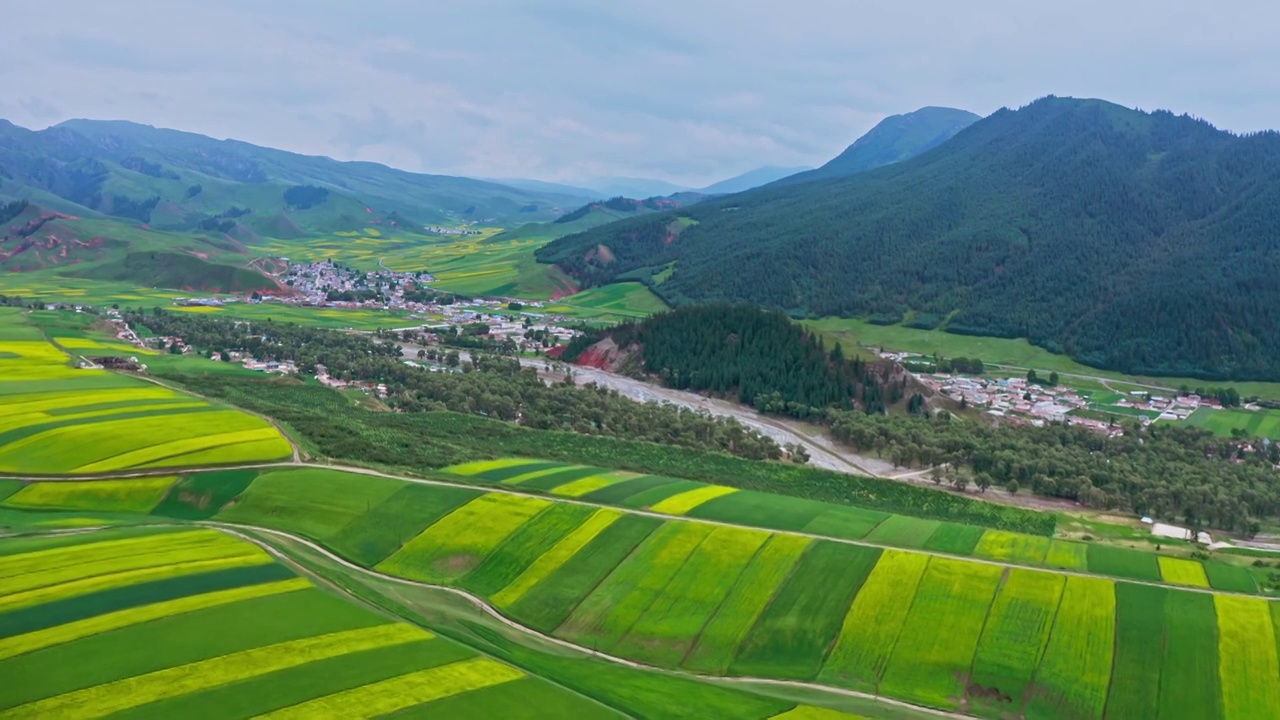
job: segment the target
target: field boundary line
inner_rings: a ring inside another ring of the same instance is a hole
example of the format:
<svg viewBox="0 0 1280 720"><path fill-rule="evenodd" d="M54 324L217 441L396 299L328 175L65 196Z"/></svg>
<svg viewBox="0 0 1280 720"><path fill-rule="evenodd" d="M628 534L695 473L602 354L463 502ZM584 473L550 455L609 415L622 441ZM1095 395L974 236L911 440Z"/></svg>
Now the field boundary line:
<svg viewBox="0 0 1280 720"><path fill-rule="evenodd" d="M512 495L614 510L624 513L650 517L665 521L683 521L723 527L752 529L780 535L787 535L882 550L889 549L960 560L1005 568L1020 568L1069 576L1110 580L1207 594L1253 598L1280 603L1280 598L1260 594L1203 587L1172 585L1164 582L1001 561L967 555L950 554L926 549L895 546L794 530L775 529L698 517L668 515L642 509L596 503L579 498L560 497L538 492L523 492L495 483L477 484L458 482L437 478L426 478L397 475L363 467L307 462L274 462L267 463L185 468L168 468L85 476L28 476L0 474L0 478L28 482L73 482L114 480L161 475L180 475L188 473L236 470L309 469L326 469L423 485L464 488L490 493Z"/></svg>

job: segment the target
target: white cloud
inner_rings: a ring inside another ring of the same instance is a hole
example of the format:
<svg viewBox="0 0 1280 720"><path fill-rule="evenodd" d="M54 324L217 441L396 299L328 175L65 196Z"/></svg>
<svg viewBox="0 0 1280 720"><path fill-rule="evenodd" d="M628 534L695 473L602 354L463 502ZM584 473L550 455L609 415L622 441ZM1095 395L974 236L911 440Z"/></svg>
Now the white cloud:
<svg viewBox="0 0 1280 720"><path fill-rule="evenodd" d="M9 7L0 34L0 81L6 89L6 118L36 128L71 117L124 118L309 153L385 162L412 170L484 176L533 176L566 181L601 175L656 176L695 186L760 165L819 164L835 154L883 116L927 105L950 105L984 113L1049 94L1103 97L1126 105L1189 112L1239 132L1270 127L1280 115L1279 5L1259 1L1231 3L1231 10L1186 0L1081 1L1052 7L1007 0L894 3L752 0L658 0L638 5L601 4L595 0L384 0L359 4L326 0L226 1L214 4L185 0L124 0L114 3L66 0Z"/></svg>

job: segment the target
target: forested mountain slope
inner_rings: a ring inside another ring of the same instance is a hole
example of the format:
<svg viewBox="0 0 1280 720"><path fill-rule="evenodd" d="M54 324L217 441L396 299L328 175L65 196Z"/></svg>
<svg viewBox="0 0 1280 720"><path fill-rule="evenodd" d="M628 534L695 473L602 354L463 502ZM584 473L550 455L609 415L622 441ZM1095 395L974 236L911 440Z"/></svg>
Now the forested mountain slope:
<svg viewBox="0 0 1280 720"><path fill-rule="evenodd" d="M1143 113L1101 101L1047 97L1017 111L1005 109L966 128L948 142L914 159L845 178L758 189L676 211L628 220L560 239L539 251L539 260L554 262L586 284L605 284L620 276L645 277L670 304L726 299L753 302L805 315L877 316L891 322L914 310L913 323L961 333L1019 337L1093 365L1135 373L1241 379L1280 378L1280 139L1276 132L1237 137L1201 121L1165 112Z"/></svg>

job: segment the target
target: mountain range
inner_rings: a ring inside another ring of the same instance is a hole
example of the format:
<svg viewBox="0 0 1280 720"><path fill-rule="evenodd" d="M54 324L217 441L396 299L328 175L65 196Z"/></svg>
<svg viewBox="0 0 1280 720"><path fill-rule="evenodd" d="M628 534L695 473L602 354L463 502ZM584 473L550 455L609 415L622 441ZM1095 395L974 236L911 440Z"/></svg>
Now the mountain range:
<svg viewBox="0 0 1280 720"><path fill-rule="evenodd" d="M1022 338L1095 366L1135 373L1229 379L1280 378L1280 168L1280 133L1237 136L1190 117L1132 110L1103 101L1050 97L1017 110L1001 109L913 159L842 177L773 185L669 212L634 218L555 240L537 253L587 285L626 280L644 280L671 304L724 300L751 302L805 316L845 315L967 334Z"/></svg>

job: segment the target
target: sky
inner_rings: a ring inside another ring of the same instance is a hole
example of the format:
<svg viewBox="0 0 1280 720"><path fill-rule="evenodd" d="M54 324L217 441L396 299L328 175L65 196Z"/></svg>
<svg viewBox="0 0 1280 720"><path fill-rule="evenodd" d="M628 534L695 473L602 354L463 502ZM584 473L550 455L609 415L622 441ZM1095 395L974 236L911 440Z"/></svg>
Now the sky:
<svg viewBox="0 0 1280 720"><path fill-rule="evenodd" d="M995 0L905 0L895 3L852 0L654 0L638 4L589 0L201 0L51 0L8 4L0 37L0 117L35 130L70 118L123 119L340 159L376 161L412 171L483 177L579 182L601 177L660 178L695 188L763 165L820 165L886 116L932 105L958 107L984 115L1049 94L1103 98L1130 107L1186 112L1238 133L1280 127L1280 2L1228 0L1076 0L1067 4Z"/></svg>

